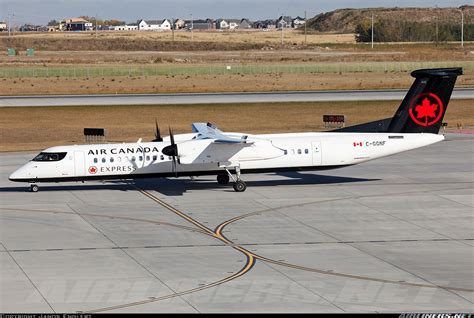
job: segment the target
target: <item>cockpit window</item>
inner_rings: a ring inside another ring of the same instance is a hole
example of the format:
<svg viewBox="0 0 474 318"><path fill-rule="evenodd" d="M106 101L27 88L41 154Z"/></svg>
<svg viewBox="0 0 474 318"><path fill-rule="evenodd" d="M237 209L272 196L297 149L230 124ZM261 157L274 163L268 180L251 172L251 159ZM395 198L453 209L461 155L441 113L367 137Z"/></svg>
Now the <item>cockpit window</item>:
<svg viewBox="0 0 474 318"><path fill-rule="evenodd" d="M33 161L59 161L63 159L66 156L67 152L52 153L42 152L34 158Z"/></svg>

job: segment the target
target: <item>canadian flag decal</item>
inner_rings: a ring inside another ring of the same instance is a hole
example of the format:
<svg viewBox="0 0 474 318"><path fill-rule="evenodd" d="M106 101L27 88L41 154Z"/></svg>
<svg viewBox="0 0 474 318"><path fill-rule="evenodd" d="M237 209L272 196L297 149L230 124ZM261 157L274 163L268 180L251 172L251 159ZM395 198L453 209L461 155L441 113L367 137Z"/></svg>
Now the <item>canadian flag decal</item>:
<svg viewBox="0 0 474 318"><path fill-rule="evenodd" d="M354 147L361 146L363 145L362 142L355 142L353 143Z"/></svg>

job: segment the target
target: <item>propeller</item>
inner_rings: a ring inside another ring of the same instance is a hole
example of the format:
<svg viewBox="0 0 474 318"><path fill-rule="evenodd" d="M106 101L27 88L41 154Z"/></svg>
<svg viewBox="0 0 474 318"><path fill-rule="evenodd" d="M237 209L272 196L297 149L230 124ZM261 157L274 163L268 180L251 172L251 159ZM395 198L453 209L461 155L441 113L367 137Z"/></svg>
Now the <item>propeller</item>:
<svg viewBox="0 0 474 318"><path fill-rule="evenodd" d="M178 149L176 144L174 140L174 136L172 132L171 127L169 127L169 133L171 144L167 146L162 149L162 153L165 155L172 157L172 160L173 166L172 166L175 177L178 177L177 168L177 163L179 163L179 157L177 162L178 153Z"/></svg>
<svg viewBox="0 0 474 318"><path fill-rule="evenodd" d="M156 128L155 133L155 139L151 140L154 142L161 142L163 141L163 137L162 139L160 131L157 121L155 117L155 124Z"/></svg>

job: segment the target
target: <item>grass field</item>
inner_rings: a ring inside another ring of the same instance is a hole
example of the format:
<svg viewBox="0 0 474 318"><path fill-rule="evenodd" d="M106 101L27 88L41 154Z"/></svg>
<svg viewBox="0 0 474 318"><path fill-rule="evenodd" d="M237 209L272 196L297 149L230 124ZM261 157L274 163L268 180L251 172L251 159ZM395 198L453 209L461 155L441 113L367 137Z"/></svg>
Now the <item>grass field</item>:
<svg viewBox="0 0 474 318"><path fill-rule="evenodd" d="M311 73L315 74L328 73L351 73L394 72L408 72L415 69L424 68L454 67L462 66L466 72L474 71L474 61L444 61L442 62L373 62L317 63L299 64L261 65L257 64L249 65L193 65L189 66L175 65L153 66L147 65L135 66L129 66L125 65L100 67L101 66L90 67L80 66L58 67L4 67L0 68L0 77L3 78L15 77L19 78L32 77L66 77L70 78L83 77L140 76L163 76L186 75L205 75L260 74L285 73L294 74Z"/></svg>
<svg viewBox="0 0 474 318"><path fill-rule="evenodd" d="M202 75L143 76L68 77L51 77L47 78L35 77L6 78L0 79L0 95L62 94L141 93L201 92L233 92L266 91L311 90L346 89L374 89L393 88L408 89L414 79L406 72L357 72L355 73L285 73ZM474 87L474 71L468 71L457 80L456 87Z"/></svg>
<svg viewBox="0 0 474 318"><path fill-rule="evenodd" d="M155 32L122 31L118 32L111 31L99 32L96 37L95 32L74 32L34 33L19 33L14 37L9 37L4 33L0 33L0 50L9 46L24 49L34 46L43 50L63 50L67 49L76 50L122 50L126 49L145 50L163 50L168 51L174 48L186 48L190 50L208 50L213 47L222 50L241 48L261 48L265 46L281 46L281 32L277 30L226 30L196 31L192 32L181 30L173 32L169 31ZM313 45L329 43L344 44L351 44L355 42L354 34L338 34L309 32L306 38L306 45ZM283 42L285 46L305 45L305 37L303 32L291 29L283 32ZM210 47L207 43L214 43L215 45ZM78 49L75 44L82 44Z"/></svg>
<svg viewBox="0 0 474 318"><path fill-rule="evenodd" d="M354 43L352 34L333 34L311 33L307 35L307 45L304 45L304 33L296 30L284 30L284 46L279 45L281 35L280 31L253 31L193 32L193 41L190 41L191 32L181 31L175 33L175 42L171 41L172 32L100 32L97 37L92 33L34 33L18 34L12 38L0 33L0 50L13 47L21 53L17 56L0 55L0 95L63 94L129 93L209 92L267 91L290 90L407 88L412 80L408 73L419 68L460 66L464 68L466 74L457 81L457 87L474 87L474 43L466 42L464 48L460 48L459 43L377 44L373 50L370 45ZM34 57L25 57L24 50L29 47L37 49Z"/></svg>
<svg viewBox="0 0 474 318"><path fill-rule="evenodd" d="M148 140L153 139L155 117L164 133L170 124L176 133L190 132L190 123L195 122L214 122L221 130L254 133L291 132L300 131L317 131L324 130L322 114L345 114L350 125L393 116L398 106L398 102L375 101L369 102L272 103L262 104L191 105L163 106L111 106L89 107L49 107L27 108L0 108L0 151L18 151L43 149L49 146L84 143L83 127L106 127L109 134L107 138L109 142L135 141L141 138ZM473 100L452 100L444 120L449 123L449 128L455 128L459 124L466 128L474 126Z"/></svg>

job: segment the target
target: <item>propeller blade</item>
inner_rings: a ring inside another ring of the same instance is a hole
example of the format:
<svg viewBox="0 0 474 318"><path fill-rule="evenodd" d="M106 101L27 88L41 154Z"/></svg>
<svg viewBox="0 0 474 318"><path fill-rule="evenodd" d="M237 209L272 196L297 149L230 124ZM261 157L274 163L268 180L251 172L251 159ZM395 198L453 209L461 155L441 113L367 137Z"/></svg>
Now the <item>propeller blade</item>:
<svg viewBox="0 0 474 318"><path fill-rule="evenodd" d="M174 140L174 136L172 132L170 125L169 127L169 133L171 144L172 145L176 144L175 143Z"/></svg>
<svg viewBox="0 0 474 318"><path fill-rule="evenodd" d="M174 155L172 158L173 166L172 166L175 177L178 177L177 168L176 158Z"/></svg>
<svg viewBox="0 0 474 318"><path fill-rule="evenodd" d="M160 131L157 121L155 117L155 127L156 125L155 134L155 139L152 141L157 142L161 142L163 141L163 137L162 139Z"/></svg>

